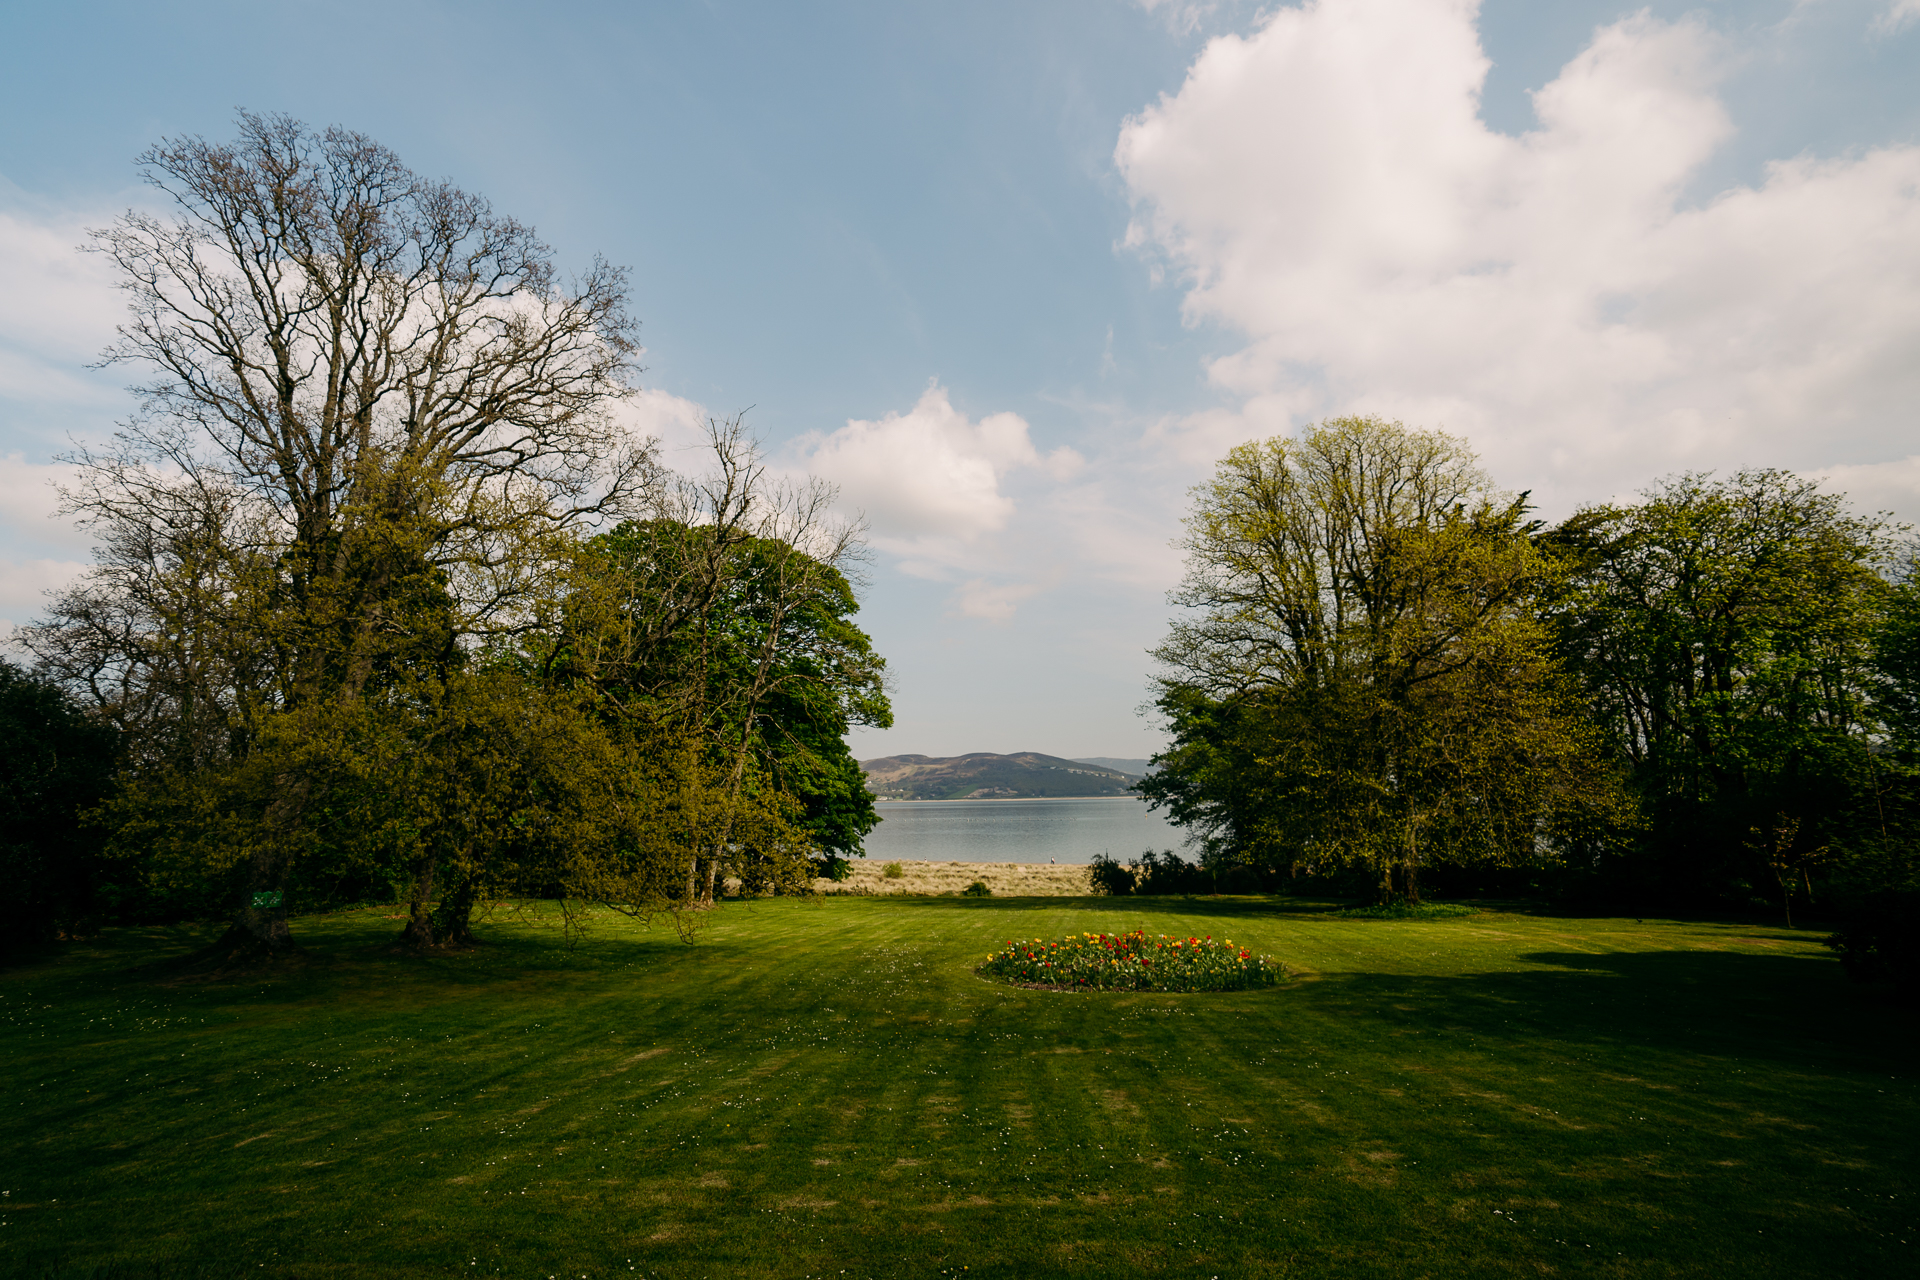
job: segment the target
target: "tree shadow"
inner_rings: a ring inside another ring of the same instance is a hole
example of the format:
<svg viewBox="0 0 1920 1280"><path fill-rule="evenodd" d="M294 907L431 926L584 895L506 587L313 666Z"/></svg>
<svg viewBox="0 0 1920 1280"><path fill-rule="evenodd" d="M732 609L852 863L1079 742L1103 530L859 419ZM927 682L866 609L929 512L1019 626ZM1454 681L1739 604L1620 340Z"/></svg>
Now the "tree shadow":
<svg viewBox="0 0 1920 1280"><path fill-rule="evenodd" d="M883 900L911 909L981 911L1051 912L1065 910L1126 915L1219 917L1226 919L1291 917L1321 915L1353 904L1344 901L1263 897L1142 895L1136 896L1001 896L978 898L901 895L886 895Z"/></svg>
<svg viewBox="0 0 1920 1280"><path fill-rule="evenodd" d="M1328 973L1305 985L1312 1001L1364 1006L1392 1030L1471 1040L1484 1049L1535 1047L1549 1041L1722 1059L1732 1058L1814 1070L1907 1073L1920 1044L1920 1019L1874 990L1849 982L1835 959L1799 951L1763 952L1693 948L1681 950L1585 952L1539 951L1514 957L1532 969L1442 975ZM1780 945L1781 938L1739 938L1741 945Z"/></svg>

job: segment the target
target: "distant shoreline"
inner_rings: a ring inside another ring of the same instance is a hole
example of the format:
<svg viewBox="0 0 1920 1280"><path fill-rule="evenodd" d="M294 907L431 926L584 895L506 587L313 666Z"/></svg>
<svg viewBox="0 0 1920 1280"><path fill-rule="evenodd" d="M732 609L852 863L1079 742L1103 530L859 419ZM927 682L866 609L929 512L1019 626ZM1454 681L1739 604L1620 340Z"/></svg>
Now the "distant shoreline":
<svg viewBox="0 0 1920 1280"><path fill-rule="evenodd" d="M916 799L876 798L875 804L907 804L911 805L977 803L1013 803L1075 801L1144 801L1145 797L1137 795L1115 796L1045 796L1023 797L962 797L950 799Z"/></svg>

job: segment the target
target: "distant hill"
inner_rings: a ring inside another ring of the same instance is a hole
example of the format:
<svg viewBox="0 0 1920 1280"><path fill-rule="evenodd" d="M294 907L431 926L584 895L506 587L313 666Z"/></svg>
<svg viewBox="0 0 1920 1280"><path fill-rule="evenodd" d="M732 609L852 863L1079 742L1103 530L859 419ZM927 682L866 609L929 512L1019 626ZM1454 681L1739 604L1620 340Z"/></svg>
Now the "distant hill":
<svg viewBox="0 0 1920 1280"><path fill-rule="evenodd" d="M1093 765L1117 771L1138 778L1142 778L1154 772L1155 768L1148 759L1140 759L1101 757L1075 759L1076 763Z"/></svg>
<svg viewBox="0 0 1920 1280"><path fill-rule="evenodd" d="M1009 754L973 753L957 757L935 758L922 755L900 755L861 762L870 788L879 799L906 800L1008 799L1019 798L1126 796L1136 778L1113 768L1031 752Z"/></svg>

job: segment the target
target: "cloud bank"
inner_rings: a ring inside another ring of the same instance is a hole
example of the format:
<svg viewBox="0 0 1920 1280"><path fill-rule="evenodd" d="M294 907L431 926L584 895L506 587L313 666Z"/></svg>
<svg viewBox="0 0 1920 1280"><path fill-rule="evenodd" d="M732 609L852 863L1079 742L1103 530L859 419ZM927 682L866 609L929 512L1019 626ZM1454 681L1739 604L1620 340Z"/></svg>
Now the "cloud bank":
<svg viewBox="0 0 1920 1280"><path fill-rule="evenodd" d="M1194 463L1233 443L1335 412L1372 412L1467 436L1506 483L1539 489L1560 510L1678 469L1777 464L1844 478L1920 516L1910 445L1920 370L1920 147L1888 146L1838 158L1795 157L1770 164L1761 184L1702 195L1690 185L1734 128L1714 91L1729 50L1704 26L1637 15L1596 31L1589 46L1533 97L1539 127L1517 138L1489 130L1477 113L1487 69L1471 0L1322 0L1273 13L1253 32L1210 40L1179 88L1124 123L1114 155L1134 206L1126 242L1184 285L1187 322L1216 325L1241 341L1206 367L1230 407L1185 418L1165 432L1166 443Z"/></svg>

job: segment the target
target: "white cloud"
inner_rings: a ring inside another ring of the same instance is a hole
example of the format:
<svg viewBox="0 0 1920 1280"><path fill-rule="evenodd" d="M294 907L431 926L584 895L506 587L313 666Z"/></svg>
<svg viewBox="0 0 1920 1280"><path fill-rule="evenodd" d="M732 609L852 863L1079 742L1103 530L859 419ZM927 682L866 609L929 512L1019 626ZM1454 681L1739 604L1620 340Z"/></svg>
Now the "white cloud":
<svg viewBox="0 0 1920 1280"><path fill-rule="evenodd" d="M1911 513L1920 511L1920 455L1912 455L1897 460L1871 464L1829 466L1809 472L1808 477L1819 481L1825 490L1846 494L1857 511L1866 514L1886 511Z"/></svg>
<svg viewBox="0 0 1920 1280"><path fill-rule="evenodd" d="M977 578L964 583L954 594L954 610L960 616L1005 623L1012 618L1020 602L1037 594L1044 588L1038 582L996 583Z"/></svg>
<svg viewBox="0 0 1920 1280"><path fill-rule="evenodd" d="M12 560L0 558L0 644L4 643L15 628L33 620L45 611L48 593L65 587L90 566L83 562L47 559Z"/></svg>
<svg viewBox="0 0 1920 1280"><path fill-rule="evenodd" d="M1002 490L1003 481L1014 471L1033 470L1062 481L1080 469L1082 458L1064 446L1043 456L1031 442L1028 423L1017 414L1002 412L973 421L952 406L947 391L935 382L908 413L891 412L878 421L852 420L832 434L810 433L795 443L809 470L839 485L842 505L865 513L877 545L917 557L940 559L986 535L1006 528L1016 509L1015 500Z"/></svg>
<svg viewBox="0 0 1920 1280"><path fill-rule="evenodd" d="M32 545L38 549L80 555L89 551L93 542L69 518L57 515L60 500L58 486L72 486L79 477L76 468L62 463L32 463L18 453L0 455L0 540L11 546Z"/></svg>
<svg viewBox="0 0 1920 1280"><path fill-rule="evenodd" d="M951 595L951 615L993 622L1009 621L1021 603L1059 583L1057 570L1035 580L1036 546L1046 546L1045 564L1055 567L1068 540L1060 535L1057 509L1087 465L1074 449L1061 447L1043 454L1032 442L1029 425L1020 415L1005 411L974 420L952 405L948 391L935 381L907 413L891 412L877 421L853 419L832 434L810 433L794 441L793 451L800 467L839 486L841 509L866 517L873 546L893 557L899 570L920 578L960 582ZM1012 490L1022 490L1038 499L1025 507Z"/></svg>
<svg viewBox="0 0 1920 1280"><path fill-rule="evenodd" d="M82 371L114 337L115 327L125 314L125 304L103 259L79 250L86 237L86 219L65 215L37 218L18 210L0 211L0 395L21 401L98 402L110 396L102 382L88 377Z"/></svg>
<svg viewBox="0 0 1920 1280"><path fill-rule="evenodd" d="M637 437L657 439L660 443L662 461L670 467L682 470L702 471L706 458L697 456L709 450L707 430L709 411L700 403L657 389L643 388L616 409L623 425Z"/></svg>
<svg viewBox="0 0 1920 1280"><path fill-rule="evenodd" d="M1920 20L1920 0L1891 0L1872 25L1876 34L1891 35Z"/></svg>
<svg viewBox="0 0 1920 1280"><path fill-rule="evenodd" d="M1210 40L1180 89L1126 122L1115 155L1136 207L1127 242L1186 282L1185 316L1244 335L1243 344L1209 362L1210 378L1236 402L1161 432L1189 460L1300 420L1345 411L1373 412L1466 435L1505 483L1536 488L1557 508L1635 488L1658 473L1684 467L1864 465L1905 453L1920 376L1920 147L1887 147L1837 159L1801 157L1772 164L1763 183L1692 204L1688 185L1733 128L1713 90L1724 50L1703 26L1638 15L1607 27L1534 98L1539 129L1516 138L1489 131L1477 113L1488 62L1477 40L1473 0L1322 0L1274 13L1249 35Z"/></svg>

